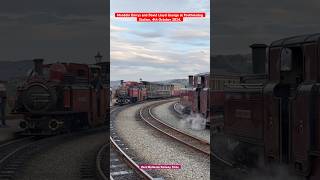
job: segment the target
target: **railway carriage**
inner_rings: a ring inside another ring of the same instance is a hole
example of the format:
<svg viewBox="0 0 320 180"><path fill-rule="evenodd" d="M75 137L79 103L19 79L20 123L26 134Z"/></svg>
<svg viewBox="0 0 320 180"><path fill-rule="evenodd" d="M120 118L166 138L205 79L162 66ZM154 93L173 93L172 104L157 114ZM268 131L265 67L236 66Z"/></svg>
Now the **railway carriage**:
<svg viewBox="0 0 320 180"><path fill-rule="evenodd" d="M169 84L158 83L145 81L142 81L143 85L146 87L147 93L147 98L150 99L167 98L172 96L172 93L173 85Z"/></svg>

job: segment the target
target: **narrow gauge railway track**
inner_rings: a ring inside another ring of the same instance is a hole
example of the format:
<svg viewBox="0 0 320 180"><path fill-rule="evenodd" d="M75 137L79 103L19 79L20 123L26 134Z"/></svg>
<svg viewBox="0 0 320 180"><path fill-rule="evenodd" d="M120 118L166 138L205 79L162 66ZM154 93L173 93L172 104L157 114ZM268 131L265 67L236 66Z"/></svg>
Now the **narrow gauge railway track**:
<svg viewBox="0 0 320 180"><path fill-rule="evenodd" d="M89 129L83 130L68 134L64 134L55 136L45 137L30 136L18 139L15 139L2 144L0 144L0 180L9 180L14 179L21 176L17 175L21 172L21 170L26 164L35 154L40 152L48 148L52 145L76 138L91 134L98 133L102 131L106 131L106 128L100 127L101 128Z"/></svg>
<svg viewBox="0 0 320 180"><path fill-rule="evenodd" d="M118 136L116 130L114 126L114 122L116 118L116 115L122 110L133 105L126 105L111 112L110 117L110 172L110 176L105 167L106 165L105 160L107 159L106 154L108 146L106 145L103 146L98 153L97 158L96 164L98 173L101 180L105 180L109 179L114 180L123 180L127 179L134 180L147 179L145 180L158 179L152 177L149 173L139 168L137 163L129 152L130 151L126 144L122 143L122 139Z"/></svg>
<svg viewBox="0 0 320 180"><path fill-rule="evenodd" d="M20 168L31 153L35 151L32 150L36 150L36 143L39 139L34 138L36 137L24 137L26 138L15 139L7 142L3 144L0 144L0 179L13 179L16 173ZM22 151L26 151L25 153L21 153Z"/></svg>
<svg viewBox="0 0 320 180"><path fill-rule="evenodd" d="M178 102L173 103L170 107L170 110L173 114L174 116L180 119L183 118L183 114L177 109L178 104L180 103Z"/></svg>
<svg viewBox="0 0 320 180"><path fill-rule="evenodd" d="M159 102L149 105L151 106L145 106L141 108L139 112L140 118L152 127L157 130L178 141L204 154L209 156L210 154L210 145L208 142L181 131L163 122L159 119L153 115L152 110L155 107L168 102L169 101L161 101L163 102Z"/></svg>
<svg viewBox="0 0 320 180"><path fill-rule="evenodd" d="M212 158L216 161L222 164L223 166L228 167L233 167L233 162L230 162L223 159L216 154L214 153L210 153L210 146L209 142L193 136L193 135L189 134L171 126L163 122L154 115L153 115L152 111L155 107L168 102L170 101L162 101L146 106L142 107L139 112L140 118L152 127L157 130L178 141L179 142L184 144L191 148L200 152L208 156L212 155L211 156L211 160Z"/></svg>
<svg viewBox="0 0 320 180"><path fill-rule="evenodd" d="M174 102L172 109L173 107L173 109L177 114L181 115L181 114L177 107L179 103L177 101L175 104Z"/></svg>
<svg viewBox="0 0 320 180"><path fill-rule="evenodd" d="M248 172L242 167L238 167L234 162L225 160L215 153L210 150L210 146L209 142L203 140L193 136L192 135L175 128L163 122L155 116L152 112L155 107L165 103L170 102L171 101L164 101L158 102L141 108L139 112L140 118L148 124L157 130L186 145L206 155L210 156L210 161L213 166L211 166L211 172L214 176L214 179L221 180L232 180L240 178L245 179L241 177L247 177L246 176ZM176 111L176 107L177 103L175 103L169 108L175 113L180 114L179 111Z"/></svg>
<svg viewBox="0 0 320 180"><path fill-rule="evenodd" d="M139 165L123 151L121 147L116 143L114 139L110 137L110 142L111 146L110 153L111 168L114 170L110 172L111 177L113 177L113 179L117 179L116 176L120 175L125 175L125 177L123 176L120 179L141 180L140 179L152 180L154 178L145 171L139 168Z"/></svg>

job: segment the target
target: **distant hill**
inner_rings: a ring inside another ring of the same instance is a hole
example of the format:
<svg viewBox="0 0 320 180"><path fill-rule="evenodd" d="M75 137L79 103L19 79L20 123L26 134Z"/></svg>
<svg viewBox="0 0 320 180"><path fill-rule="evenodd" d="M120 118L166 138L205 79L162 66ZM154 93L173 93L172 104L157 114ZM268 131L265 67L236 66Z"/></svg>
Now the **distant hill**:
<svg viewBox="0 0 320 180"><path fill-rule="evenodd" d="M251 73L252 71L252 61L251 54L242 55L238 54L236 55L216 55L212 57L211 56L211 61L213 68L212 70L217 72L217 73L221 72L228 73L245 73L243 74Z"/></svg>
<svg viewBox="0 0 320 180"><path fill-rule="evenodd" d="M178 84L182 84L183 86L187 86L188 84L188 79L172 79L170 80L156 81L157 83L172 84L176 84L174 83Z"/></svg>

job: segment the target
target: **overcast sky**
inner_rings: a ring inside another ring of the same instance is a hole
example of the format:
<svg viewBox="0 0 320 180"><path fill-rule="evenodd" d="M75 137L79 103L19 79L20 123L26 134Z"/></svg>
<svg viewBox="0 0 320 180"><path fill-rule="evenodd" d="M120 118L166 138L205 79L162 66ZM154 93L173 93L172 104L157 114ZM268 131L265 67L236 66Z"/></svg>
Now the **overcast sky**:
<svg viewBox="0 0 320 180"><path fill-rule="evenodd" d="M156 80L163 80L177 78L187 78L188 75L203 72L208 72L210 64L210 29L209 24L210 7L209 0L111 0L111 9L110 13L111 19L111 80L133 80L137 81L140 78L151 81ZM181 23L138 23L135 18L114 18L114 12L207 12L207 18L196 18L186 19Z"/></svg>
<svg viewBox="0 0 320 180"><path fill-rule="evenodd" d="M213 49L213 54L235 54L239 53L244 54L250 52L249 45L253 43L269 43L275 40L289 36L304 34L315 33L320 32L320 24L318 18L320 15L320 0L309 0L305 1L297 0L228 0L213 0L214 11L212 9L213 21L214 24L212 41Z"/></svg>
<svg viewBox="0 0 320 180"><path fill-rule="evenodd" d="M0 61L31 59L41 57L48 61L62 61L69 60L92 63L94 62L94 56L99 49L102 54L106 54L107 36L106 30L108 26L106 22L108 17L107 10L107 1L103 0L29 0L25 1L15 0L1 0L0 11Z"/></svg>

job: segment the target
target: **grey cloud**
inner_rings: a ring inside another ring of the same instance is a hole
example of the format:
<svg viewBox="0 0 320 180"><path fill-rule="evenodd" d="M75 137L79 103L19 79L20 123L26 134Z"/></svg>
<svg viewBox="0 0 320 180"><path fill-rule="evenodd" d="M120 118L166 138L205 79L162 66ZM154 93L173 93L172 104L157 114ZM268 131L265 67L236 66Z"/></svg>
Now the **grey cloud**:
<svg viewBox="0 0 320 180"><path fill-rule="evenodd" d="M300 34L319 32L320 30L320 25L314 19L320 15L320 2L316 0L305 1L295 0L289 0L279 1L271 0L267 1L259 0L243 0L239 1L235 0L215 0L213 3L214 8L213 13L213 38L214 54L227 54L246 53L249 51L248 46L251 43L257 42L262 43L269 43L280 38Z"/></svg>
<svg viewBox="0 0 320 180"><path fill-rule="evenodd" d="M4 15L0 16L0 24L13 25L22 25L26 26L33 25L54 24L61 25L69 25L74 24L89 23L95 21L92 19L80 17L62 17L49 13L31 13L33 14L22 15L24 16Z"/></svg>
<svg viewBox="0 0 320 180"><path fill-rule="evenodd" d="M107 18L109 18L107 11L107 5L108 1L100 0L69 0L65 1L59 0L54 1L50 0L30 0L26 1L8 0L2 0L0 8L0 31L1 37L0 48L2 53L0 60L10 60L31 59L37 57L43 57L47 62L60 61L64 61L93 62L93 57L99 49L100 53L106 54L107 38Z"/></svg>
<svg viewBox="0 0 320 180"><path fill-rule="evenodd" d="M158 38L163 36L164 34L160 32L146 32L132 31L133 34L139 36L143 38Z"/></svg>
<svg viewBox="0 0 320 180"><path fill-rule="evenodd" d="M23 14L37 12L50 12L55 13L62 16L73 15L85 16L90 15L106 15L106 9L108 1L104 0L66 0L68 1L62 0L30 0L26 1L14 0L3 0L0 7L0 12L2 13Z"/></svg>

